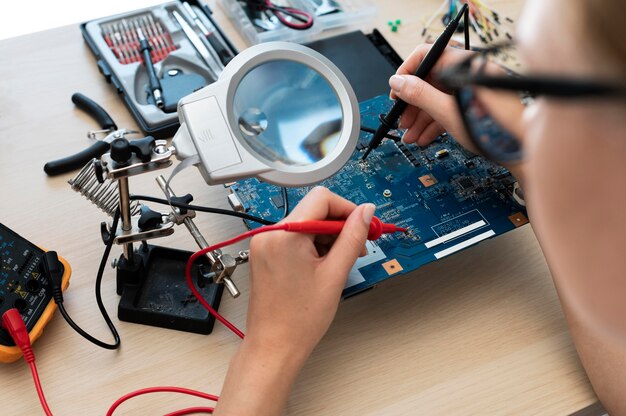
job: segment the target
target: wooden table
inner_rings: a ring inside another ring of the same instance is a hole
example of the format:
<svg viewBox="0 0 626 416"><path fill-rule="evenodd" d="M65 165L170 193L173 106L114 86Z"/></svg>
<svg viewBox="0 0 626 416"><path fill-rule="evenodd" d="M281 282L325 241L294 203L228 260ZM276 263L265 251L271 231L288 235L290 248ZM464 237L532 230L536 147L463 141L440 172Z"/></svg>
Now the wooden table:
<svg viewBox="0 0 626 416"><path fill-rule="evenodd" d="M342 303L335 322L301 373L287 406L288 415L525 414L569 414L596 400L574 349L549 272L530 225L396 279ZM97 309L93 294L94 278L103 249L98 226L107 217L66 185L71 174L49 179L42 170L44 162L86 147L85 131L96 127L91 119L75 109L69 98L74 91L84 92L108 109L120 127L132 128L136 125L111 87L101 77L76 25L0 42L0 144L1 222L40 245L58 251L73 267L72 283L66 294L66 307L78 323L103 339L110 336ZM57 313L34 348L44 388L53 411L59 415L102 415L116 398L134 389L159 385L178 385L218 394L230 360L240 341L220 324L210 337L115 321L122 336L122 349L114 352L99 349L76 335ZM376 24L402 56L407 56L418 41L423 19L437 8L439 1L380 0ZM0 368L0 413L8 415L35 415L41 412L27 366L22 361ZM158 414L205 402L169 394L132 400L118 414L135 415ZM227 208L226 191L221 186L207 187L192 168L176 178L172 187L195 194L196 203ZM241 233L244 225L236 219L200 214L197 223L211 242ZM236 301L225 293L220 312L243 328L248 295L247 265L238 269L234 278L244 294ZM105 304L114 316L117 305L113 270L107 267L103 288ZM151 175L131 179L131 192L161 195ZM194 250L194 242L183 228L159 244ZM218 7L216 17L240 49L246 46ZM520 1L493 1L503 11L517 17ZM390 33L385 22L401 17L402 25L397 33Z"/></svg>

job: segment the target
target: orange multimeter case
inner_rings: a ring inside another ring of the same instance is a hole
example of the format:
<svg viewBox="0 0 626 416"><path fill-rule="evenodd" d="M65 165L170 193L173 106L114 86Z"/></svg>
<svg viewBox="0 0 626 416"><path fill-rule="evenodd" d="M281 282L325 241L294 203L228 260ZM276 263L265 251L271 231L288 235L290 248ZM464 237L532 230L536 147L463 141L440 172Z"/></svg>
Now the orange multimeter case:
<svg viewBox="0 0 626 416"><path fill-rule="evenodd" d="M0 315L12 308L18 309L27 327L32 344L42 335L45 326L51 319L56 308L49 285L49 277L43 271L41 264L45 250L35 245L0 223ZM8 363L18 360L22 355L20 350L14 343L6 330L0 328L0 362ZM71 267L65 259L58 257L63 267L62 290L65 291L68 286L71 273Z"/></svg>

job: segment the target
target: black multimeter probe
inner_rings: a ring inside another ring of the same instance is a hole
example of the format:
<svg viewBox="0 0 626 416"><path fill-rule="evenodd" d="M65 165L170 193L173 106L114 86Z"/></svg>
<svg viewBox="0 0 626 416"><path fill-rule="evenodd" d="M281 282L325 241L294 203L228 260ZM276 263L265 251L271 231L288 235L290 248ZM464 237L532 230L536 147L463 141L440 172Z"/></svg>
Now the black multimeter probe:
<svg viewBox="0 0 626 416"><path fill-rule="evenodd" d="M464 4L456 16L446 27L442 33L435 42L418 67L414 75L421 79L425 79L443 53L452 36L454 35L463 16L468 10L468 5ZM398 98L389 112L385 115L380 115L380 124L373 137L369 143L368 147L361 160L365 160L372 150L378 147L389 131L397 126L399 118L408 106L406 102ZM466 49L469 45L468 38L468 32L466 27Z"/></svg>

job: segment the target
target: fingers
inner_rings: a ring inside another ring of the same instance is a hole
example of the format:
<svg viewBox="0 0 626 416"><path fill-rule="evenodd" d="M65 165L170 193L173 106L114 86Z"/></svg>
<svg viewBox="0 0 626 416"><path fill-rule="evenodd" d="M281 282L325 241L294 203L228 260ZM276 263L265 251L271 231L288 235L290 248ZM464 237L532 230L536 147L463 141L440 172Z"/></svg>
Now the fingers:
<svg viewBox="0 0 626 416"><path fill-rule="evenodd" d="M423 44L418 46L398 69L395 75L390 78L389 83L391 88L390 97L394 99L401 99L409 104L400 121L400 127L408 129L403 138L404 143L411 143L416 142L428 144L435 137L437 132L445 130L461 133L454 97L440 89L435 77L426 76L426 80L419 79L413 75L431 48L431 44ZM435 74L448 66L461 61L474 53L451 48L447 49L437 62L430 73ZM434 120L441 128L431 126Z"/></svg>
<svg viewBox="0 0 626 416"><path fill-rule="evenodd" d="M420 111L416 119L412 125L408 126L408 130L404 134L402 138L402 142L406 144L416 142L423 131L433 122L433 118L425 111Z"/></svg>
<svg viewBox="0 0 626 416"><path fill-rule="evenodd" d="M435 120L444 126L450 122L450 118L454 113L454 102L451 96L435 88L428 83L412 75L394 75L389 79L389 84L395 94L404 101L426 112Z"/></svg>
<svg viewBox="0 0 626 416"><path fill-rule="evenodd" d="M429 52L433 44L422 44L417 46L414 50L398 69L396 74L401 75L414 74L428 52ZM475 52L471 52L448 47L432 69L431 73L435 73L439 72L449 65L459 62Z"/></svg>
<svg viewBox="0 0 626 416"><path fill-rule="evenodd" d="M298 204L283 222L288 221L317 220L324 220L329 218L338 219L347 218L357 206L355 204L333 193L326 188L319 186L312 189Z"/></svg>
<svg viewBox="0 0 626 416"><path fill-rule="evenodd" d="M426 55L432 46L431 44L422 44L417 46L409 56L397 70L396 74L401 75L414 74L417 68L423 60ZM436 66L432 69L434 70L438 67ZM440 58L439 62L442 60Z"/></svg>
<svg viewBox="0 0 626 416"><path fill-rule="evenodd" d="M407 129L412 126L415 122L421 111L416 107L410 106L405 110L400 119L399 128Z"/></svg>
<svg viewBox="0 0 626 416"><path fill-rule="evenodd" d="M369 203L361 205L354 210L347 219L345 224L341 232L324 260L324 264L331 268L334 275L347 276L354 264L356 260L362 253L367 237L369 230L369 226L375 210L375 206ZM345 284L345 280L337 283Z"/></svg>
<svg viewBox="0 0 626 416"><path fill-rule="evenodd" d="M337 238L337 235L317 235L314 239L314 243L318 251L319 258L325 256L330 250ZM364 245L358 257L365 257L368 253L366 246Z"/></svg>
<svg viewBox="0 0 626 416"><path fill-rule="evenodd" d="M420 146L426 146L439 136L445 132L442 126L438 123L433 121L422 131L417 139L417 144Z"/></svg>

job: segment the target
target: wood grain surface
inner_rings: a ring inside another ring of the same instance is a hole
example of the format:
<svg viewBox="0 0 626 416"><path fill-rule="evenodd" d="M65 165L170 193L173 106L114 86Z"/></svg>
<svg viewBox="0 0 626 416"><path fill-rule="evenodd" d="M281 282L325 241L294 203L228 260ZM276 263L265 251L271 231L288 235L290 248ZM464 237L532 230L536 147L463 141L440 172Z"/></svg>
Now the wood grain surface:
<svg viewBox="0 0 626 416"><path fill-rule="evenodd" d="M342 303L335 322L301 373L287 406L287 415L348 415L467 414L564 415L583 408L596 400L574 349L547 266L529 225L386 283ZM83 42L78 24L0 42L0 191L0 221L37 244L56 251L70 262L74 271L64 304L78 324L102 339L111 337L97 309L93 293L95 275L103 249L98 226L107 217L66 185L71 174L49 179L41 169L45 162L83 149L88 143L85 132L98 126L70 102L71 94L79 90L106 108L120 127L137 127L111 86L105 83L89 50ZM114 318L123 339L120 351L104 351L80 338L57 313L34 348L45 392L55 415L103 415L116 398L132 390L155 385L178 385L218 394L231 358L240 340L218 323L212 336L204 336L120 322ZM419 41L423 20L438 7L440 1L379 0L379 13L374 23L404 58ZM35 415L41 412L28 367L22 361L0 367L0 415ZM119 409L119 415L158 415L184 407L206 404L198 399L161 394L131 401ZM207 187L197 172L189 169L172 181L174 190L193 193L198 204L227 208L226 191L221 186ZM197 223L209 241L217 242L245 230L240 220L199 213ZM234 301L226 292L219 311L245 330L248 266L241 266L234 277L243 295ZM103 284L104 301L112 315L116 315L118 297L115 293L114 270L107 268ZM152 174L130 179L131 192L161 196ZM189 234L183 228L157 244L192 250L196 248ZM239 49L246 47L219 7L214 14ZM521 1L492 1L495 7L517 17ZM400 31L391 34L386 21L402 18ZM122 251L115 246L114 257Z"/></svg>

